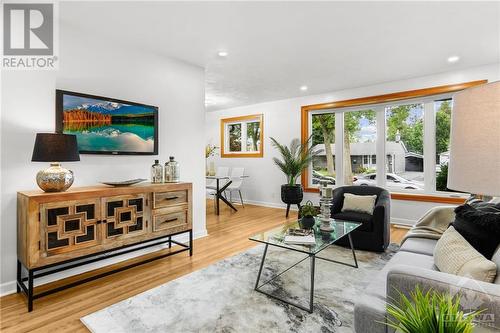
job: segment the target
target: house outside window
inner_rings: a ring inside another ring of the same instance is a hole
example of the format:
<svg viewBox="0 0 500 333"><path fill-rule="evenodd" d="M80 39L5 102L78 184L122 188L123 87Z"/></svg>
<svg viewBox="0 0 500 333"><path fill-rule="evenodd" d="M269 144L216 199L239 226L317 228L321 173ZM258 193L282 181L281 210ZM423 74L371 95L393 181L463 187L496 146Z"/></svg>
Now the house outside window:
<svg viewBox="0 0 500 333"><path fill-rule="evenodd" d="M263 157L263 114L258 114L256 115L251 115L221 119L221 157L225 158L236 157Z"/></svg>

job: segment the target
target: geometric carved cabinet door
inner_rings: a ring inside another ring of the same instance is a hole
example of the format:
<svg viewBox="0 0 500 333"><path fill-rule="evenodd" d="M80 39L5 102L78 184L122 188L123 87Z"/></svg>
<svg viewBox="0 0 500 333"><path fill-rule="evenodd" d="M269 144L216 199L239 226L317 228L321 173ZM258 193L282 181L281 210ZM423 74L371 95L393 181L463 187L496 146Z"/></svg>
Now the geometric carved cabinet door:
<svg viewBox="0 0 500 333"><path fill-rule="evenodd" d="M107 197L102 199L102 206L103 222L106 222L102 224L103 234L103 243L117 239L133 237L145 234L147 231L147 217L144 213L146 202L146 194L135 194L133 195L127 195L112 197Z"/></svg>
<svg viewBox="0 0 500 333"><path fill-rule="evenodd" d="M69 252L84 248L95 246L100 244L100 234L98 228L98 221L100 221L100 201L96 199L84 200L57 202L40 205L40 219L41 243L40 249L43 255L50 256Z"/></svg>

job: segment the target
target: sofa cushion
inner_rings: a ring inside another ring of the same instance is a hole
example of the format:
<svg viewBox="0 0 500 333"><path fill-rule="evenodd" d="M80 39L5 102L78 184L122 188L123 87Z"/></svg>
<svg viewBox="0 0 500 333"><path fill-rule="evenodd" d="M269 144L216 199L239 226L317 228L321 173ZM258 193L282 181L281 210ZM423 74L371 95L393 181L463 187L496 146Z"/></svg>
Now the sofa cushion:
<svg viewBox="0 0 500 333"><path fill-rule="evenodd" d="M365 290L366 293L373 295L385 300L386 296L387 275L390 269L396 265L410 265L414 267L431 270L438 270L434 264L434 260L432 256L403 251L398 251L400 252L396 253L380 272L373 277L371 282L370 282Z"/></svg>
<svg viewBox="0 0 500 333"><path fill-rule="evenodd" d="M363 224L354 231L364 231L369 232L373 230L373 224L372 220L373 216L369 214L351 211L346 211L348 212L343 212L337 213L332 215L332 218L337 219L351 221L361 222Z"/></svg>
<svg viewBox="0 0 500 333"><path fill-rule="evenodd" d="M476 203L475 207L468 204L461 205L456 208L455 211L456 216L453 225L458 232L479 252L488 259L491 259L495 250L498 246L500 242L500 208L493 204L481 203Z"/></svg>
<svg viewBox="0 0 500 333"><path fill-rule="evenodd" d="M342 208L340 212L347 212L351 211L369 214L373 214L373 210L377 199L377 195L357 195L349 193L344 193L344 199Z"/></svg>
<svg viewBox="0 0 500 333"><path fill-rule="evenodd" d="M403 251L432 256L434 255L434 249L438 240L433 239L423 238L412 237L405 240L400 249L400 251Z"/></svg>
<svg viewBox="0 0 500 333"><path fill-rule="evenodd" d="M486 282L493 282L496 276L497 268L495 263L487 259L470 245L461 234L457 232L453 226L450 226L443 234L441 238L437 242L434 253L434 261L439 270L446 273L467 277Z"/></svg>

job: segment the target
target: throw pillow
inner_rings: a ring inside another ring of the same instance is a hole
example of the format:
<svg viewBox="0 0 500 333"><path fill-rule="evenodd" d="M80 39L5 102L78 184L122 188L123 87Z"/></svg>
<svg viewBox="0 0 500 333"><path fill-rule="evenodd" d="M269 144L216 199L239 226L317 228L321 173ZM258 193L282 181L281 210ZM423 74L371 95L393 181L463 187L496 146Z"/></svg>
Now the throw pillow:
<svg viewBox="0 0 500 333"><path fill-rule="evenodd" d="M376 195L356 195L348 193L344 193L344 201L343 206L341 212L351 211L358 212L369 214L372 215L377 197Z"/></svg>
<svg viewBox="0 0 500 333"><path fill-rule="evenodd" d="M495 250L500 243L500 210L494 205L485 205L483 202L481 205L473 203L471 205L465 204L460 206L455 209L455 220L453 223L454 228L477 250L488 259L491 259Z"/></svg>
<svg viewBox="0 0 500 333"><path fill-rule="evenodd" d="M453 274L458 276L462 276L490 283L494 281L497 271L497 267L495 263L487 259L477 251L457 232L453 226L450 226L443 234L436 244L434 251L434 262L438 269L442 272Z"/></svg>

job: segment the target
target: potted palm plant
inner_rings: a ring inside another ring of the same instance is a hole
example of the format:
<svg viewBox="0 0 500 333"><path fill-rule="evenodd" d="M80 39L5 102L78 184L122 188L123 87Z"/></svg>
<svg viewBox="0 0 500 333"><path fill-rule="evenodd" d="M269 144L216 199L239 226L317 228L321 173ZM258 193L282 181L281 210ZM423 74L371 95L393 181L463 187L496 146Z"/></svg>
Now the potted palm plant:
<svg viewBox="0 0 500 333"><path fill-rule="evenodd" d="M312 161L313 157L318 155L320 151L315 149L314 145L309 148L312 136L306 142L302 143L298 138L293 139L290 144L289 147L281 144L271 136L272 145L278 150L281 155L281 159L274 157L273 160L280 170L286 175L287 183L281 186L281 199L287 206L286 216L288 216L290 205L295 204L299 206L303 198L303 189L302 185L296 183L297 179Z"/></svg>

